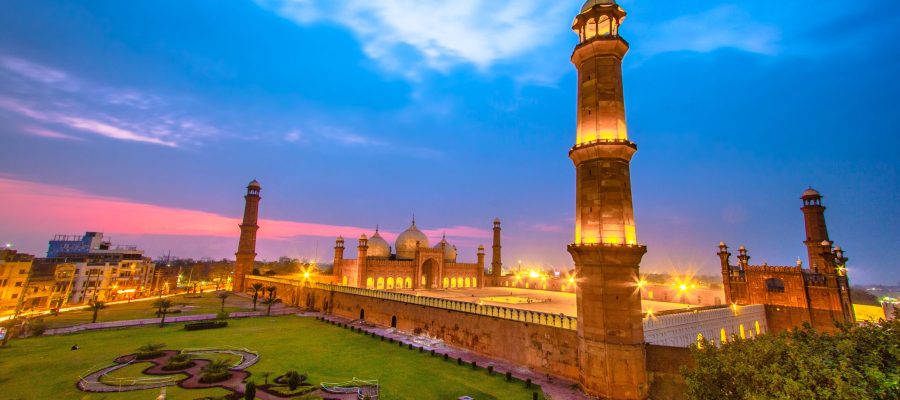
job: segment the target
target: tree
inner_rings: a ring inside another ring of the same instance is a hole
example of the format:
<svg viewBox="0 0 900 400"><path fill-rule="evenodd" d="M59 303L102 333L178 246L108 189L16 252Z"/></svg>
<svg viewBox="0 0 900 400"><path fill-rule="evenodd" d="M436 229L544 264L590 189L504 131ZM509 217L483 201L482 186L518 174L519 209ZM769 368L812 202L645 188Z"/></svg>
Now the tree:
<svg viewBox="0 0 900 400"><path fill-rule="evenodd" d="M92 323L96 323L97 321L99 311L103 309L107 308L107 306L105 302L99 301L92 301L87 308L93 312L92 321Z"/></svg>
<svg viewBox="0 0 900 400"><path fill-rule="evenodd" d="M166 316L173 304L170 300L166 299L162 299L154 302L153 306L157 308L161 318L160 324L160 328L164 327L164 324Z"/></svg>
<svg viewBox="0 0 900 400"><path fill-rule="evenodd" d="M253 301L253 311L257 311L257 306L258 296L260 292L264 289L264 285L261 285L263 284L257 282L251 285L251 289L254 291L252 299Z"/></svg>
<svg viewBox="0 0 900 400"><path fill-rule="evenodd" d="M266 312L266 316L270 316L271 309L272 305L276 304L278 300L278 299L274 297L267 297L261 302L267 307Z"/></svg>
<svg viewBox="0 0 900 400"><path fill-rule="evenodd" d="M290 371L285 374L285 380L290 390L292 391L296 390L299 385L308 378L304 375L300 374L296 371Z"/></svg>
<svg viewBox="0 0 900 400"><path fill-rule="evenodd" d="M260 375L261 376L264 378L265 385L268 385L268 380L272 373L270 372L261 372Z"/></svg>
<svg viewBox="0 0 900 400"><path fill-rule="evenodd" d="M793 399L814 398L842 400L861 399L900 399L900 319L857 325L841 325L834 334L826 334L815 331L809 325L779 334L762 335L752 340L735 340L718 347L712 344L691 348L697 368L682 370L688 387L688 397L695 399L722 399L726 400L763 399Z"/></svg>
<svg viewBox="0 0 900 400"><path fill-rule="evenodd" d="M256 397L256 386L254 382L249 382L245 385L244 398L246 400L254 400Z"/></svg>
<svg viewBox="0 0 900 400"><path fill-rule="evenodd" d="M222 300L221 301L221 312L223 313L225 312L224 308L226 299L230 296L230 293L224 291L217 293L217 297Z"/></svg>
<svg viewBox="0 0 900 400"><path fill-rule="evenodd" d="M273 285L265 288L265 289L268 293L268 297L273 298L271 297L275 297L275 294L277 290L277 287Z"/></svg>

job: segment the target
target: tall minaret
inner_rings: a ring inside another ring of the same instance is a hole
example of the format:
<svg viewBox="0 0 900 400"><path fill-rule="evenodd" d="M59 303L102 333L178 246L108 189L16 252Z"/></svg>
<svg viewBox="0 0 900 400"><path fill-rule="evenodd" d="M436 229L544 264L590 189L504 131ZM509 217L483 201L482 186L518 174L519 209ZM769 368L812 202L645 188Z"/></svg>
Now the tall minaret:
<svg viewBox="0 0 900 400"><path fill-rule="evenodd" d="M501 247L501 222L499 218L496 218L493 223L493 238L491 271L491 275L494 280L494 285L499 285L499 279L502 274Z"/></svg>
<svg viewBox="0 0 900 400"><path fill-rule="evenodd" d="M627 13L613 0L588 0L575 20L572 27L580 39L570 59L578 71L577 141L569 154L576 168L576 213L575 242L568 247L576 266L579 357L582 386L587 394L606 399L647 399L649 390L644 343L640 290L637 285L639 281L639 265L647 247L637 244L632 202L629 163L638 147L627 138L621 63L630 46L617 33Z"/></svg>
<svg viewBox="0 0 900 400"><path fill-rule="evenodd" d="M830 252L831 248L824 214L825 208L822 204L822 197L820 193L814 189L810 188L803 192L801 199L803 203L802 211L804 215L806 238L804 242L808 249L809 265L811 270L820 273L829 273L833 272L828 266L823 254Z"/></svg>
<svg viewBox="0 0 900 400"><path fill-rule="evenodd" d="M256 254L256 235L258 228L258 217L261 186L255 179L247 187L247 193L245 197L245 209L242 223L240 226L241 232L238 249L236 254L235 279L233 283L233 290L237 292L243 292L245 289L245 276L251 273L254 267Z"/></svg>

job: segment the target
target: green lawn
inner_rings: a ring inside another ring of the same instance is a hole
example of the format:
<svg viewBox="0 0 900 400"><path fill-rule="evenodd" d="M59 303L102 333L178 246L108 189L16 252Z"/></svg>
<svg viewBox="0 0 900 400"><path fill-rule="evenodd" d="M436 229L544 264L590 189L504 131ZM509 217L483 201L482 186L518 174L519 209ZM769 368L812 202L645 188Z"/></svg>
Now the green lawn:
<svg viewBox="0 0 900 400"><path fill-rule="evenodd" d="M156 318L156 309L152 307L154 300L146 300L112 305L100 311L98 315L98 322L135 319ZM210 292L194 297L185 297L194 295L180 295L167 298L177 305L171 310L182 310L177 314L170 314L169 316L218 313L221 308L221 299L217 298L215 292ZM50 328L62 327L90 323L92 318L92 311L84 309L62 312L57 316L43 316L44 320ZM252 301L248 298L234 295L226 299L225 312L246 311L252 311ZM258 305L258 310L265 310L265 306Z"/></svg>
<svg viewBox="0 0 900 400"><path fill-rule="evenodd" d="M444 400L466 395L479 399L531 399L531 392L540 389L525 389L524 384L515 380L509 384L499 373L491 377L482 369L477 370L419 352L308 318L286 316L278 317L231 320L229 328L203 331L183 331L180 323L164 328L146 327L82 333L70 335L13 340L8 348L0 350L0 397L7 399L143 399L154 398L157 391L144 391L103 395L83 393L74 388L78 377L92 366L110 363L115 357L133 352L135 348L147 343L166 343L168 349L229 346L254 350L262 356L259 362L248 370L255 375L250 378L262 380L258 373L266 371L273 373L271 379L289 370L309 374L309 383L340 382L355 378L380 380L384 399ZM168 388L168 399L191 399L224 393L223 390L191 390ZM76 351L68 350L76 343L82 348Z"/></svg>

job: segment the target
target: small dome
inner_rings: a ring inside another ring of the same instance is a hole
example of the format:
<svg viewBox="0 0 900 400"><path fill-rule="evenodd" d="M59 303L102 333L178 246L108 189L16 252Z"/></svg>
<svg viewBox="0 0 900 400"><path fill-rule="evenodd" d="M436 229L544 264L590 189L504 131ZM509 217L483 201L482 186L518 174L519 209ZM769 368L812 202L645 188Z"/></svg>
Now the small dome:
<svg viewBox="0 0 900 400"><path fill-rule="evenodd" d="M587 11L596 5L615 5L617 4L615 0L587 0L584 4L581 9L581 13Z"/></svg>
<svg viewBox="0 0 900 400"><path fill-rule="evenodd" d="M390 246L386 240L381 236L377 228L374 234L369 240L368 243L368 248L367 257L390 258Z"/></svg>
<svg viewBox="0 0 900 400"><path fill-rule="evenodd" d="M361 234L359 238L360 241L364 241L368 240L367 236L365 234Z"/></svg>
<svg viewBox="0 0 900 400"><path fill-rule="evenodd" d="M397 237L395 244L396 253L398 258L405 259L411 259L415 258L416 249L417 244L423 247L429 247L428 237L418 229L413 219L411 226Z"/></svg>
<svg viewBox="0 0 900 400"><path fill-rule="evenodd" d="M261 189L261 187L260 183L256 180L255 179L248 184L248 188Z"/></svg>
<svg viewBox="0 0 900 400"><path fill-rule="evenodd" d="M443 245L443 256L446 261L455 261L457 258L457 252L456 247L447 242L445 235L441 241L434 246L434 249L441 249Z"/></svg>
<svg viewBox="0 0 900 400"><path fill-rule="evenodd" d="M810 187L802 193L802 198L815 197L821 197L821 194L816 190Z"/></svg>
<svg viewBox="0 0 900 400"><path fill-rule="evenodd" d="M336 242L344 243L342 242L344 242L344 238L342 236L338 236L336 240Z"/></svg>
<svg viewBox="0 0 900 400"><path fill-rule="evenodd" d="M823 240L821 243L822 246L826 246L827 247L831 246L832 243L827 240Z"/></svg>

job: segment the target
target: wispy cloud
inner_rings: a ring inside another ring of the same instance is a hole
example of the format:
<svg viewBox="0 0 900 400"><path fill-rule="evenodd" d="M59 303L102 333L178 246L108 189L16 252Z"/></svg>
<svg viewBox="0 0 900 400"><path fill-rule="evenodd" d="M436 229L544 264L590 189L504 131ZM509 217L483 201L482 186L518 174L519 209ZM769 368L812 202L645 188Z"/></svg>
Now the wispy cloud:
<svg viewBox="0 0 900 400"><path fill-rule="evenodd" d="M47 138L56 139L70 140L83 141L82 138L61 133L48 129L38 127L30 126L25 126L21 127L22 131L31 135Z"/></svg>
<svg viewBox="0 0 900 400"><path fill-rule="evenodd" d="M287 18L304 25L325 21L343 25L355 34L367 55L389 70L414 78L422 68L444 71L461 64L468 64L484 70L500 62L522 56L551 43L567 31L559 28L559 21L569 18L574 6L565 2L538 0L522 0L511 2L488 0L350 0L337 2L328 0L256 0L264 7L275 11Z"/></svg>
<svg viewBox="0 0 900 400"><path fill-rule="evenodd" d="M747 12L735 5L722 5L701 13L680 16L660 23L651 25L647 24L637 25L634 29L637 36L634 41L637 45L636 51L646 57L662 53L678 51L709 52L724 48L732 48L754 53L771 54L778 52L781 33L777 26L757 21Z"/></svg>
<svg viewBox="0 0 900 400"><path fill-rule="evenodd" d="M169 104L159 96L129 88L113 88L89 82L70 73L31 61L6 55L0 55L0 110L14 113L31 120L31 130L24 133L35 134L35 129L42 129L46 132L55 132L56 135L40 135L47 138L70 139L77 132L98 135L106 138L172 147L177 147L186 144L197 144L218 134L218 129L180 111L185 104ZM42 123L45 127L34 127L34 122Z"/></svg>

